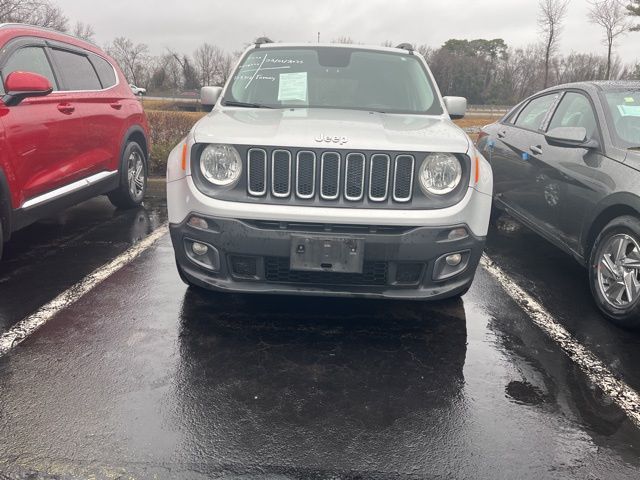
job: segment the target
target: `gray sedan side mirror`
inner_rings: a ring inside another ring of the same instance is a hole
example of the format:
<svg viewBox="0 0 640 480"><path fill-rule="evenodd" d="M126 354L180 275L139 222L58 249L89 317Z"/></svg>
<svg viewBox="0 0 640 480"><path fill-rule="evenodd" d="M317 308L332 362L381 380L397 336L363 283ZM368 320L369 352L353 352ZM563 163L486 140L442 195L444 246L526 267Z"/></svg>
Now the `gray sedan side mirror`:
<svg viewBox="0 0 640 480"><path fill-rule="evenodd" d="M466 115L467 103L467 99L463 97L446 96L442 98L451 119L462 119Z"/></svg>
<svg viewBox="0 0 640 480"><path fill-rule="evenodd" d="M222 87L210 86L206 86L201 88L201 96L200 94L201 101L202 106L214 106L216 103L222 91Z"/></svg>
<svg viewBox="0 0 640 480"><path fill-rule="evenodd" d="M545 138L548 144L553 146L569 148L597 148L598 144L596 140L587 140L587 130L583 127L557 127L545 133Z"/></svg>

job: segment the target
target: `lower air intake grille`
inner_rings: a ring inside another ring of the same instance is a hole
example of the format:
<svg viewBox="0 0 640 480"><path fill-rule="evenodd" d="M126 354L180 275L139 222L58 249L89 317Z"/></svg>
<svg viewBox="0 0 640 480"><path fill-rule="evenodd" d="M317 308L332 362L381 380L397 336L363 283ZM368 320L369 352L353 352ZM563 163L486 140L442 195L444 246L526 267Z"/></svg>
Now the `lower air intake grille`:
<svg viewBox="0 0 640 480"><path fill-rule="evenodd" d="M341 285L370 286L382 286L387 284L388 270L388 264L385 262L364 262L363 274L349 273L296 271L290 270L290 262L289 258L277 257L265 257L265 277L268 282L279 283L308 284Z"/></svg>

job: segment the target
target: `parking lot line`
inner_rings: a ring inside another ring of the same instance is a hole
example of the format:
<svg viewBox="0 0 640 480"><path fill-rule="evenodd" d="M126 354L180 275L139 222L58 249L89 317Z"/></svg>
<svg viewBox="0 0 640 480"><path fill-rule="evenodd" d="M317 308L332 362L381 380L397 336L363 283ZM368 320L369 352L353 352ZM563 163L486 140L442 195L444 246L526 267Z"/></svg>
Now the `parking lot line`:
<svg viewBox="0 0 640 480"><path fill-rule="evenodd" d="M0 336L0 357L3 356L33 333L53 317L56 313L75 302L103 281L135 259L168 232L167 224L163 224L148 236L105 265L101 266L30 315L19 322L6 332Z"/></svg>
<svg viewBox="0 0 640 480"><path fill-rule="evenodd" d="M623 381L619 379L590 351L578 342L540 303L530 296L505 273L498 265L484 253L481 262L482 267L497 280L506 292L528 315L535 324L563 350L566 355L577 365L593 384L597 385L630 419L636 426L640 427L640 395L632 388Z"/></svg>

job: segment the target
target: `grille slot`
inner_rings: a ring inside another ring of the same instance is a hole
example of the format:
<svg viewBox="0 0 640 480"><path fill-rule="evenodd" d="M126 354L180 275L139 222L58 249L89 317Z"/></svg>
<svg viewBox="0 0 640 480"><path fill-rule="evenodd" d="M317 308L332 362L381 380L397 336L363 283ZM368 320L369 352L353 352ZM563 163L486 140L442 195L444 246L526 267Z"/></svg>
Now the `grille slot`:
<svg viewBox="0 0 640 480"><path fill-rule="evenodd" d="M316 172L316 156L314 152L308 151L299 151L296 157L296 194L299 198L306 199L313 198L315 194Z"/></svg>
<svg viewBox="0 0 640 480"><path fill-rule="evenodd" d="M248 153L248 177L247 182L249 194L255 196L261 196L266 194L267 178L267 155L265 151L261 149L251 149Z"/></svg>
<svg viewBox="0 0 640 480"><path fill-rule="evenodd" d="M274 150L272 157L272 194L276 197L282 198L290 196L291 190L291 153L286 150Z"/></svg>
<svg viewBox="0 0 640 480"><path fill-rule="evenodd" d="M345 189L344 194L346 199L350 201L357 201L362 200L364 193L365 171L365 155L358 153L352 153L346 156L345 177Z"/></svg>
<svg viewBox="0 0 640 480"><path fill-rule="evenodd" d="M339 195L340 175L340 166L341 162L340 155L335 152L326 152L322 154L321 161L321 178L320 193L322 198L326 200L333 200L337 199Z"/></svg>
<svg viewBox="0 0 640 480"><path fill-rule="evenodd" d="M290 270L290 262L289 258L281 257L265 257L265 278L268 282L277 283L312 284L339 285L364 286L382 286L387 284L388 276L388 264L385 262L364 262L363 273L350 273L303 271L298 271Z"/></svg>
<svg viewBox="0 0 640 480"><path fill-rule="evenodd" d="M414 166L415 164L413 156L407 155L400 155L396 157L395 163L393 185L394 183L393 199L398 202L410 202L413 192Z"/></svg>
<svg viewBox="0 0 640 480"><path fill-rule="evenodd" d="M378 202L387 200L388 191L390 164L390 157L385 154L375 154L371 156L369 182L369 199Z"/></svg>

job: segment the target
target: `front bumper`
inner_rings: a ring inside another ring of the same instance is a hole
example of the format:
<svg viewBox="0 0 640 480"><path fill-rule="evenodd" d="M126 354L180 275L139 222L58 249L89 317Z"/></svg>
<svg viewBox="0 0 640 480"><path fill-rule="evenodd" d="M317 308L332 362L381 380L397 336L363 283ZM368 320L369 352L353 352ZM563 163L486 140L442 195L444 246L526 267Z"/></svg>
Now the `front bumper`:
<svg viewBox="0 0 640 480"><path fill-rule="evenodd" d="M181 223L171 223L170 230L178 267L184 276L193 284L213 290L235 292L290 294L409 299L440 299L453 296L466 290L472 281L483 250L485 238L475 236L465 224L443 227L405 227L393 229L362 229L362 226L352 226L354 231L350 233L348 225L338 225L339 229L329 233L311 224L282 224L196 215L207 220L209 228L205 229L193 227L188 222L189 216ZM350 236L365 239L364 271L361 275L330 272L302 273L288 269L292 235L308 235ZM192 259L189 249L193 241L207 244L217 250L215 271ZM441 272L444 255L462 252L465 265L463 270L443 280L434 280L434 271ZM447 239L450 231L457 227L465 227L468 233L466 237L454 240Z"/></svg>

